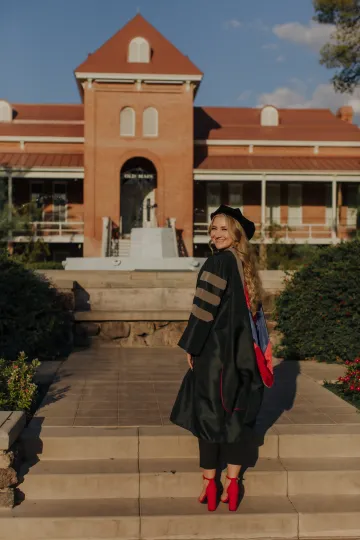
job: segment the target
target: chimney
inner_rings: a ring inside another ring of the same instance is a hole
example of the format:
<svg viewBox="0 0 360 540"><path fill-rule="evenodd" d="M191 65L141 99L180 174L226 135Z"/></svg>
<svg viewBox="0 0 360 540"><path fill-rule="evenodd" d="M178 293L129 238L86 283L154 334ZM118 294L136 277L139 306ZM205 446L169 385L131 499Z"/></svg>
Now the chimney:
<svg viewBox="0 0 360 540"><path fill-rule="evenodd" d="M343 121L347 123L352 124L353 122L353 113L354 115L353 108L350 106L342 106L337 112L337 117L341 119Z"/></svg>

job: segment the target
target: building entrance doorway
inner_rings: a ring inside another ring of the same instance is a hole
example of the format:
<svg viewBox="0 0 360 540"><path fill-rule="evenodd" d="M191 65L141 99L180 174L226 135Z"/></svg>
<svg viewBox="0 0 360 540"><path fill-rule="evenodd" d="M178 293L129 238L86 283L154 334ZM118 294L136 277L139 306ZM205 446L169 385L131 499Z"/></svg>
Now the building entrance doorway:
<svg viewBox="0 0 360 540"><path fill-rule="evenodd" d="M155 191L157 184L157 172L153 163L145 158L137 157L129 160L124 164L121 170L120 177L121 186L120 193L120 232L122 236L126 236L130 234L132 228L139 227L157 227L155 210L156 206L155 197Z"/></svg>

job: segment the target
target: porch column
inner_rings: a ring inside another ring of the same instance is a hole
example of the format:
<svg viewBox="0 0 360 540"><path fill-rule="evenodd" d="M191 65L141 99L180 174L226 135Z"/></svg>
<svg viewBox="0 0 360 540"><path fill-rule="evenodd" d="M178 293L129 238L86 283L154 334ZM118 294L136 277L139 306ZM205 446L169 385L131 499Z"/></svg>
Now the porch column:
<svg viewBox="0 0 360 540"><path fill-rule="evenodd" d="M337 238L337 226L338 222L337 217L337 182L336 177L333 177L332 182L332 240L334 244Z"/></svg>
<svg viewBox="0 0 360 540"><path fill-rule="evenodd" d="M8 221L10 225L12 221L13 197L13 180L12 175L13 174L9 173L8 178ZM9 253L12 254L13 252L13 245L12 241L13 231L11 227L9 228L8 239L7 248Z"/></svg>
<svg viewBox="0 0 360 540"><path fill-rule="evenodd" d="M12 175L13 174L9 173L8 180L8 214L9 220L10 222L12 217L13 199L13 182Z"/></svg>
<svg viewBox="0 0 360 540"><path fill-rule="evenodd" d="M261 236L264 241L265 238L265 231L266 211L266 175L264 174L262 179L261 182Z"/></svg>

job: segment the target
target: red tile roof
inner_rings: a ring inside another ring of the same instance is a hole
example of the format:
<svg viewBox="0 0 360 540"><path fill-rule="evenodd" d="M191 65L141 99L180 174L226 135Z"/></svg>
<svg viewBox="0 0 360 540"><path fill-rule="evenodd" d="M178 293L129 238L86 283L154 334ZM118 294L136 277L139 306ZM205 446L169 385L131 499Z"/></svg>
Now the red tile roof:
<svg viewBox="0 0 360 540"><path fill-rule="evenodd" d="M294 157L250 156L207 156L201 163L196 166L197 169L206 170L247 170L270 171L294 170L315 171L360 171L360 158L348 157L338 157L334 158L330 157Z"/></svg>
<svg viewBox="0 0 360 540"><path fill-rule="evenodd" d="M83 167L83 154L51 154L29 153L0 153L0 167L19 168L31 169L35 167L37 168L60 167Z"/></svg>
<svg viewBox="0 0 360 540"><path fill-rule="evenodd" d="M70 124L28 123L0 123L0 136L33 137L84 137L84 124Z"/></svg>
<svg viewBox="0 0 360 540"><path fill-rule="evenodd" d="M11 104L13 111L15 121L29 121L33 120L38 121L61 121L80 122L84 120L84 104L16 104Z"/></svg>
<svg viewBox="0 0 360 540"><path fill-rule="evenodd" d="M139 14L138 14L103 45L87 58L80 66L76 68L75 72L98 73L130 73L157 74L202 75L202 73L197 67L157 30ZM131 40L136 37L144 37L149 43L152 51L150 63L127 63L128 46Z"/></svg>
<svg viewBox="0 0 360 540"><path fill-rule="evenodd" d="M260 123L260 117L261 109L253 108L194 107L194 133L195 139L226 140L274 140L309 141L360 141L360 129L355 125L347 123L334 115L329 109L279 109L279 126L273 127L263 127Z"/></svg>

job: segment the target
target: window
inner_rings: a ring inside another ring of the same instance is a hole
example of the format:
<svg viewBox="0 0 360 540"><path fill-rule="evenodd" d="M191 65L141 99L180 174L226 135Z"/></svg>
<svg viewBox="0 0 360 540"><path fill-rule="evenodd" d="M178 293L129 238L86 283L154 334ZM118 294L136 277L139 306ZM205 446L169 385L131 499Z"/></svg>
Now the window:
<svg viewBox="0 0 360 540"><path fill-rule="evenodd" d="M359 206L360 208L360 185L356 184L348 184L347 187L347 226L352 227L356 227L357 225Z"/></svg>
<svg viewBox="0 0 360 540"><path fill-rule="evenodd" d="M302 184L289 184L288 189L288 225L296 227L302 225Z"/></svg>
<svg viewBox="0 0 360 540"><path fill-rule="evenodd" d="M221 186L220 182L208 182L207 185L207 219L209 224L211 220L210 214L220 206L221 202Z"/></svg>
<svg viewBox="0 0 360 540"><path fill-rule="evenodd" d="M136 37L130 42L128 52L128 62L133 63L150 63L150 47L148 41L141 37Z"/></svg>
<svg viewBox="0 0 360 540"><path fill-rule="evenodd" d="M266 223L273 224L281 224L280 207L280 184L267 184L266 203Z"/></svg>
<svg viewBox="0 0 360 540"><path fill-rule="evenodd" d="M332 184L328 183L325 187L326 191L325 200L326 205L325 206L325 225L331 228L333 219L332 212Z"/></svg>
<svg viewBox="0 0 360 540"><path fill-rule="evenodd" d="M262 109L261 114L261 126L278 126L279 124L279 116L278 111L275 107L271 106L266 106Z"/></svg>
<svg viewBox="0 0 360 540"><path fill-rule="evenodd" d="M229 204L231 207L240 208L240 210L243 210L243 184L241 183L236 182L232 182L228 184L229 196Z"/></svg>
<svg viewBox="0 0 360 540"><path fill-rule="evenodd" d="M53 222L67 222L67 187L66 182L54 182L53 187Z"/></svg>
<svg viewBox="0 0 360 540"><path fill-rule="evenodd" d="M151 137L152 136L158 136L158 111L154 107L150 107L145 109L143 113L143 136Z"/></svg>
<svg viewBox="0 0 360 540"><path fill-rule="evenodd" d="M37 221L44 219L44 210L45 206L44 199L44 186L43 182L39 181L32 181L30 185L30 192L31 214L32 220Z"/></svg>
<svg viewBox="0 0 360 540"><path fill-rule="evenodd" d="M135 125L136 117L134 109L129 107L125 107L120 114L120 136L135 136Z"/></svg>
<svg viewBox="0 0 360 540"><path fill-rule="evenodd" d="M0 100L0 122L10 122L12 119L12 109L10 105L10 104L3 100Z"/></svg>

